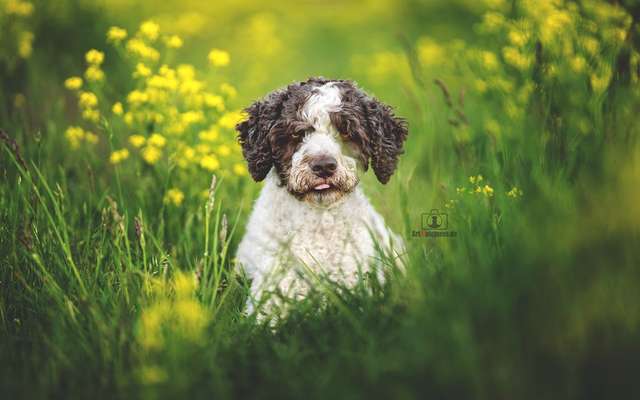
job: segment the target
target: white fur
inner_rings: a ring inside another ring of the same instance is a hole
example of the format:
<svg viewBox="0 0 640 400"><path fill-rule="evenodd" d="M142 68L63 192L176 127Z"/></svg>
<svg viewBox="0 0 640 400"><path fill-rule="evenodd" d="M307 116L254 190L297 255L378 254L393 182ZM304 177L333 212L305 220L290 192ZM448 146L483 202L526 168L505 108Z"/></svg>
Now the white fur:
<svg viewBox="0 0 640 400"><path fill-rule="evenodd" d="M329 112L337 110L340 104L340 96L337 89L330 84L320 87L317 94L311 96L301 111L301 116L315 127L315 132L308 135L292 158L291 181L298 174L304 177L309 171L302 161L304 156L329 154L337 158L338 164L337 176L341 176L354 185L354 189L327 204L303 201L291 195L286 186L282 185L274 168L267 175L264 186L255 204L237 254L237 260L252 282L248 311L252 312L265 293L277 290L289 298L301 298L308 292L313 275L324 275L333 280L351 287L357 283L363 272L370 271L375 264L376 245L388 252L402 247L402 241L386 227L383 219L374 209L359 187L355 186L358 182L355 159L341 152L339 138L329 119ZM273 313L279 304L275 296L268 299L263 308L264 313Z"/></svg>

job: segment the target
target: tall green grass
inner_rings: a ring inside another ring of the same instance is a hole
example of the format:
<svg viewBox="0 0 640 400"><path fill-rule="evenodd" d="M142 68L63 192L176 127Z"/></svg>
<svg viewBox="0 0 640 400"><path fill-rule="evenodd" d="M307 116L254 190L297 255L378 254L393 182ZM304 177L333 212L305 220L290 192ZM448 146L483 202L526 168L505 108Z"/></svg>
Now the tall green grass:
<svg viewBox="0 0 640 400"><path fill-rule="evenodd" d="M375 86L376 95L398 106L398 113L407 117L411 133L398 171L388 186L380 186L369 173L364 180L365 191L392 227L406 239L406 271L389 270L389 279L348 290L321 282L319 294L291 304L288 317L272 325L243 314L248 282L232 268L234 253L259 186L249 181L231 182L219 179L210 186L208 198L192 199L179 208L169 208L162 200L174 172L108 166L99 153L70 153L62 135L68 123L60 96L34 98L31 111L3 112L0 156L0 387L5 398L174 398L178 397L319 398L628 398L637 393L635 367L640 360L640 305L637 294L640 283L640 146L635 112L640 106L638 87L621 72L603 95L585 96L579 106L588 109L592 124L589 136L557 121L578 111L564 99L566 87L540 87L523 121L501 124L508 137L498 141L483 133L483 118L505 114L499 100L470 95L459 101L465 81L456 80L454 71L415 69L412 84ZM421 215L435 208L448 214L449 230L457 232L455 237L412 237L412 232L421 229ZM468 179L479 175L495 190L493 196L467 193L476 187ZM42 67L30 67L31 88L46 88ZM450 120L461 117L455 108L462 109L467 128ZM505 195L516 185L524 194L516 198Z"/></svg>

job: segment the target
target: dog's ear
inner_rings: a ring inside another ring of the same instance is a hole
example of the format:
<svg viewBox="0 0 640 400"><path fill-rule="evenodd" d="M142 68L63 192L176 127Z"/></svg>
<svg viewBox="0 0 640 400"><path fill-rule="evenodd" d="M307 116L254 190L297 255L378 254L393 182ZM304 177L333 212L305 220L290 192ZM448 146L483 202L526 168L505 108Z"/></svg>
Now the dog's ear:
<svg viewBox="0 0 640 400"><path fill-rule="evenodd" d="M381 102L374 98L368 98L364 103L366 112L365 113L369 132L371 159L371 165L377 178L381 183L386 184L396 169L399 155L403 153L403 146L407 136L408 132L406 121L402 118L395 116L391 107Z"/></svg>
<svg viewBox="0 0 640 400"><path fill-rule="evenodd" d="M239 133L238 140L242 148L243 156L247 160L249 172L255 181L262 181L266 176L274 163L272 151L269 137L269 133L280 116L284 92L278 91L271 94L267 98L255 102L244 111L248 114L248 118L236 125L236 129Z"/></svg>

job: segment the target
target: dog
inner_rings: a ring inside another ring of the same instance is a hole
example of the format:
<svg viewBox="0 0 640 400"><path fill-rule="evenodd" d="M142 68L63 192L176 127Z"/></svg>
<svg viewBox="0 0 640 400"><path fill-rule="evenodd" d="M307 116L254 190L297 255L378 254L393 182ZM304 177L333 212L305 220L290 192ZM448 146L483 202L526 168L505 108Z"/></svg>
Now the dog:
<svg viewBox="0 0 640 400"><path fill-rule="evenodd" d="M250 297L247 303L247 312L251 314L259 309L261 313L271 315L283 310L281 299L300 299L308 294L313 285L312 277L322 276L347 287L353 287L365 274L373 271L378 251L398 257L403 241L387 227L382 217L374 209L359 187L359 176L371 166L378 180L385 185L394 172L408 134L407 121L394 115L392 108L365 93L354 82L346 80L331 80L318 77L295 83L271 93L246 108L247 118L236 126L239 141L252 178L265 183L250 215L245 234L238 247L236 260L243 272L251 281Z"/></svg>

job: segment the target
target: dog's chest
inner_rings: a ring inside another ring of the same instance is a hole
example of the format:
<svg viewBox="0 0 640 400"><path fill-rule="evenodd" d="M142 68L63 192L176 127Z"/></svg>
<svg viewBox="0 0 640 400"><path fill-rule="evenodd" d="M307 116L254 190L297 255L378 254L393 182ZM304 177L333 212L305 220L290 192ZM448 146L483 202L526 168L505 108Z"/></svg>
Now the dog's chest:
<svg viewBox="0 0 640 400"><path fill-rule="evenodd" d="M309 266L314 265L330 269L338 265L342 270L358 268L358 264L365 264L367 258L373 255L373 242L365 219L362 214L364 210L354 205L347 205L334 209L322 210L305 207L296 207L286 210L279 210L279 215L274 215L277 220L276 225L280 227L278 234L280 241L279 252L287 254Z"/></svg>

